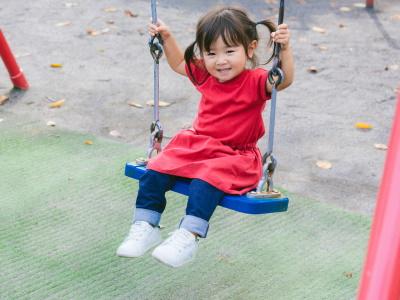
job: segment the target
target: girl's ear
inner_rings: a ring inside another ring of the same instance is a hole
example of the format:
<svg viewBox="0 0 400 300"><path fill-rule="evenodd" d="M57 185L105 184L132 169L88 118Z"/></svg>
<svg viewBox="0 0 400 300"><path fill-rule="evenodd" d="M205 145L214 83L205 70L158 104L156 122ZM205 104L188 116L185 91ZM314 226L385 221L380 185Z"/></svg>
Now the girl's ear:
<svg viewBox="0 0 400 300"><path fill-rule="evenodd" d="M249 45L247 51L249 60L250 59L253 57L255 50L256 49L258 44L257 40L253 40Z"/></svg>

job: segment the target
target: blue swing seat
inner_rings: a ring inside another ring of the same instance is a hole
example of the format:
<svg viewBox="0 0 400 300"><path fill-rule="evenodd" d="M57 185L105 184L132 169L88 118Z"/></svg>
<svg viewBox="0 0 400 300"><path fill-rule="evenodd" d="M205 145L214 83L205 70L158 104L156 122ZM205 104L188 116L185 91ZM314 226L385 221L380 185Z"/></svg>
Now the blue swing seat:
<svg viewBox="0 0 400 300"><path fill-rule="evenodd" d="M286 198L276 198L260 199L250 198L245 195L232 195L226 194L219 204L221 206L235 211L244 213L249 214L263 214L287 211L289 199L285 197ZM125 167L125 176L138 180L144 175L146 171L146 167L137 165L133 163L127 163ZM177 180L175 184L172 189L172 191L188 196L189 187L190 181L181 180Z"/></svg>

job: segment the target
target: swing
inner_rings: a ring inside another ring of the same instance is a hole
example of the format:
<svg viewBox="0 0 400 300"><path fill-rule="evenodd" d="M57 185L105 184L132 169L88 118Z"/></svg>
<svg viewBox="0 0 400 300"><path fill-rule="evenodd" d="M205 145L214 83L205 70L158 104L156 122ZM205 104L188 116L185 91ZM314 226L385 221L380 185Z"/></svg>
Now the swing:
<svg viewBox="0 0 400 300"><path fill-rule="evenodd" d="M228 209L248 214L262 214L287 211L289 199L281 196L280 192L273 189L273 182L272 178L277 162L272 153L274 133L276 103L277 93L276 87L281 83L284 77L283 71L279 68L280 64L279 58L280 44L274 44L274 52L273 65L269 73L268 79L272 85L271 99L270 122L267 152L263 156L263 173L256 190L243 195L235 195L225 194L219 205ZM150 145L147 154L149 160L155 150L158 154L161 150L161 143L163 136L163 130L159 120L159 60L163 53L162 44L162 40L160 36L154 36L149 41L150 52L154 61L154 117L151 126ZM128 162L125 167L125 176L138 180L146 173L146 160L141 158L134 163ZM190 179L181 179L176 181L171 191L188 196L189 192ZM156 0L151 0L152 20L154 25L157 19L156 4ZM278 24L283 24L284 0L280 0L280 4ZM267 184L266 191L263 191L265 184Z"/></svg>

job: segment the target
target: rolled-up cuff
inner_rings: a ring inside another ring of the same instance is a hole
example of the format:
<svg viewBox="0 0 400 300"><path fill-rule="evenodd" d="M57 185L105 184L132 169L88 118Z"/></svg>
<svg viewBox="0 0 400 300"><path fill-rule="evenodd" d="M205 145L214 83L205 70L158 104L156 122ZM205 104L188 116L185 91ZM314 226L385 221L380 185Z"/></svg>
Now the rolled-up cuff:
<svg viewBox="0 0 400 300"><path fill-rule="evenodd" d="M136 208L134 215L133 222L138 221L144 221L149 223L154 226L158 226L160 222L161 216L162 215L158 212L151 210L139 208Z"/></svg>
<svg viewBox="0 0 400 300"><path fill-rule="evenodd" d="M197 233L200 237L204 238L208 235L207 234L209 226L209 222L205 220L195 216L190 215L186 215L182 220L179 226L180 227L185 229L193 233Z"/></svg>

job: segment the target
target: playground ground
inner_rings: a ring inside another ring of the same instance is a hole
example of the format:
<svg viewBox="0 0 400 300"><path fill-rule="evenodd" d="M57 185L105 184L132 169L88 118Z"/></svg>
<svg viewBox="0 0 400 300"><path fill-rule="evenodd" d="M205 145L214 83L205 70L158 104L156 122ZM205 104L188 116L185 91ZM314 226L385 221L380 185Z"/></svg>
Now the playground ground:
<svg viewBox="0 0 400 300"><path fill-rule="evenodd" d="M157 263L148 256L139 260L119 259L113 254L128 229L137 184L123 175L124 164L145 152L153 109L145 104L152 98L152 61L147 51L145 25L149 18L149 1L44 1L24 2L17 0L0 9L1 26L31 86L27 92L12 91L6 70L0 69L0 95L9 95L9 100L0 107L0 266L0 299L72 298L77 299L233 299L351 299L355 297L377 192L386 152L374 145L387 143L395 105L395 91L399 84L400 64L400 4L390 0L380 0L374 12L361 7L362 1L292 1L287 4L286 21L290 26L296 62L296 83L279 94L275 145L275 151L279 164L275 179L277 185L287 191L291 201L288 213L260 216L247 216L219 208L212 220L209 238L201 242L198 259L192 264L179 270L172 270ZM187 80L172 73L164 61L161 65L160 99L172 105L161 108L161 119L168 138L191 122L197 107L198 94ZM159 2L159 16L170 25L183 46L192 41L196 20L214 1L174 1ZM184 210L184 198L170 193L167 211L163 219L163 236L173 230ZM240 1L258 18L275 16L277 4L273 1ZM49 108L50 101L66 99L61 108ZM357 122L369 123L373 129L361 130L354 127ZM317 166L317 161L328 161L332 168L326 169ZM51 68L50 64L60 64L62 68ZM132 101L144 108L131 106ZM56 126L47 126L51 120Z"/></svg>

